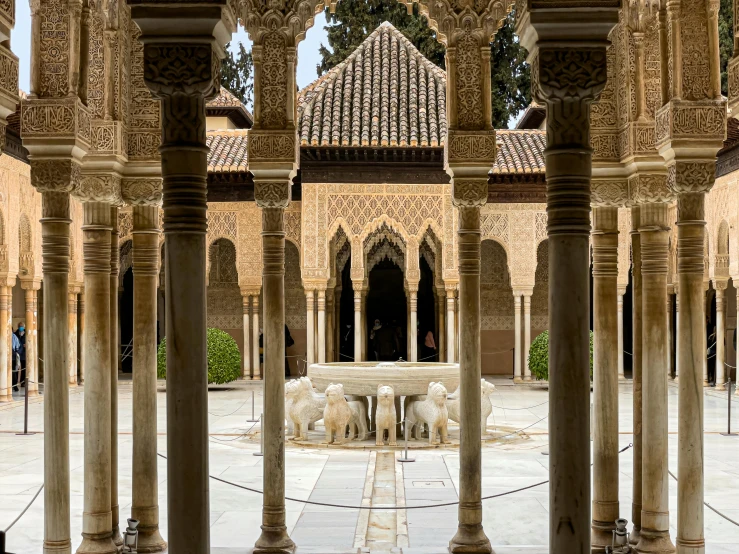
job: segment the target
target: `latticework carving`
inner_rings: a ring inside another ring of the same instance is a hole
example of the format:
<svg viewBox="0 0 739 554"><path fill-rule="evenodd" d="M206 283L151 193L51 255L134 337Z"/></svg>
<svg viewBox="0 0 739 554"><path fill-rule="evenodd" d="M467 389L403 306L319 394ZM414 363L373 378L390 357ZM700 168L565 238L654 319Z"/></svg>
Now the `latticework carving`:
<svg viewBox="0 0 739 554"><path fill-rule="evenodd" d="M208 326L224 329L238 329L243 328L243 315L242 298L238 283L238 277L236 265L236 249L234 243L227 239L221 238L212 243L209 249L209 258L210 264L207 302Z"/></svg>
<svg viewBox="0 0 739 554"><path fill-rule="evenodd" d="M481 243L481 318L483 330L506 330L512 328L514 303L506 251L498 241L486 239Z"/></svg>
<svg viewBox="0 0 739 554"><path fill-rule="evenodd" d="M300 264L300 253L297 246L291 242L287 242L285 249L285 313L286 323L291 332L300 329L306 329L307 310L305 292L302 280Z"/></svg>

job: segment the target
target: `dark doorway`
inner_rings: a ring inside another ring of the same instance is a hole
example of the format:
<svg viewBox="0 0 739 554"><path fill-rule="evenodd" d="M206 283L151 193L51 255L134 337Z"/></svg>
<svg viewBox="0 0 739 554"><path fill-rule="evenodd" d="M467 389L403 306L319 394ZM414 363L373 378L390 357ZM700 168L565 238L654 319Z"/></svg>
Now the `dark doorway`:
<svg viewBox="0 0 739 554"><path fill-rule="evenodd" d="M427 361L431 362L438 361L438 348L439 337L436 318L437 313L434 286L434 277L432 269L429 265L425 258L421 257L419 265L421 276L419 284L417 311L418 330L417 334L418 346L418 361ZM436 350L425 347L425 338L429 331L433 334L434 342L437 348Z"/></svg>
<svg viewBox="0 0 739 554"><path fill-rule="evenodd" d="M341 294L339 302L339 357L337 361L345 362L350 361L355 359L354 346L354 303L352 282L350 277L351 261L351 257L349 257L340 275L341 285Z"/></svg>
<svg viewBox="0 0 739 554"><path fill-rule="evenodd" d="M366 302L366 322L368 335L372 333L375 320L379 320L382 326L390 326L397 338L397 346L392 357L396 360L401 357L408 361L407 312L407 303L404 288L404 278L402 270L392 261L385 259L377 264L369 273L369 289ZM364 338L368 341L368 358L374 360L379 357L387 359L389 354L379 355L375 353L377 349L368 336ZM383 340L387 340L383 333Z"/></svg>
<svg viewBox="0 0 739 554"><path fill-rule="evenodd" d="M122 281L123 289L119 296L119 305L120 345L121 369L123 373L132 373L133 333L133 272L130 267L125 273Z"/></svg>

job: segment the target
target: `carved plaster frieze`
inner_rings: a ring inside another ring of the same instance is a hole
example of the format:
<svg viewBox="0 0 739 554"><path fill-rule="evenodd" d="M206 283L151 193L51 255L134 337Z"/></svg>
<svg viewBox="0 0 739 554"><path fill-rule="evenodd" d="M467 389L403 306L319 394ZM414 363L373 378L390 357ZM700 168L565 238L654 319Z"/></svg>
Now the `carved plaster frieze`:
<svg viewBox="0 0 739 554"><path fill-rule="evenodd" d="M599 129L592 131L590 140L593 151L593 163L602 162L618 162L620 157L619 138L619 133L614 130L605 130Z"/></svg>
<svg viewBox="0 0 739 554"><path fill-rule="evenodd" d="M730 59L727 70L729 95L728 99L730 115L732 117L739 118L739 51L735 56Z"/></svg>
<svg viewBox="0 0 739 554"><path fill-rule="evenodd" d="M119 121L107 120L93 120L91 126L91 137L90 154L125 155L127 148L127 134L123 123Z"/></svg>
<svg viewBox="0 0 739 554"><path fill-rule="evenodd" d="M121 176L109 172L104 174L83 174L79 185L73 192L73 196L82 202L103 202L115 205L121 205Z"/></svg>
<svg viewBox="0 0 739 554"><path fill-rule="evenodd" d="M621 130L619 138L619 149L622 161L629 159L634 156L645 155L654 155L657 153L656 146L656 133L655 124L653 121L635 122L630 122Z"/></svg>
<svg viewBox="0 0 739 554"><path fill-rule="evenodd" d="M85 150L90 147L91 129L91 121L87 107L77 97L57 98L43 98L24 99L21 104L21 134L25 146L30 149L36 144L43 143L49 145L49 139L74 139Z"/></svg>
<svg viewBox="0 0 739 554"><path fill-rule="evenodd" d="M279 208L284 209L289 205L291 198L291 184L287 181L281 181L279 182L255 182L254 189L255 201L260 208Z"/></svg>
<svg viewBox="0 0 739 554"><path fill-rule="evenodd" d="M491 164L495 161L496 149L495 130L485 131L459 131L450 129L446 145L446 150L447 160L450 165L457 163L480 162L486 162Z"/></svg>
<svg viewBox="0 0 739 554"><path fill-rule="evenodd" d="M298 155L298 147L296 131L285 131L273 132L261 130L251 130L249 134L248 149L248 157L250 165L255 162L281 162L294 163Z"/></svg>
<svg viewBox="0 0 739 554"><path fill-rule="evenodd" d="M122 200L128 204L144 206L161 206L162 202L162 179L158 178L131 178L127 177L122 179L121 184L121 194Z"/></svg>
<svg viewBox="0 0 739 554"><path fill-rule="evenodd" d="M656 120L656 139L658 147L664 147L669 141L682 140L700 141L702 143L717 143L719 149L726 135L726 105L723 99L717 100L685 101L674 99L658 110Z"/></svg>
<svg viewBox="0 0 739 554"><path fill-rule="evenodd" d="M10 49L0 45L0 119L4 120L10 114L15 112L16 106L19 101L19 60ZM12 5L12 1L6 3ZM0 6L4 3L0 1Z"/></svg>
<svg viewBox="0 0 739 554"><path fill-rule="evenodd" d="M629 204L634 205L653 203L666 203L674 200L674 194L667 183L667 174L637 174L630 177L628 181L629 193Z"/></svg>
<svg viewBox="0 0 739 554"><path fill-rule="evenodd" d="M598 207L621 207L625 206L628 200L629 191L628 186L628 181L624 179L617 180L613 179L603 179L593 178L591 185L591 206Z"/></svg>

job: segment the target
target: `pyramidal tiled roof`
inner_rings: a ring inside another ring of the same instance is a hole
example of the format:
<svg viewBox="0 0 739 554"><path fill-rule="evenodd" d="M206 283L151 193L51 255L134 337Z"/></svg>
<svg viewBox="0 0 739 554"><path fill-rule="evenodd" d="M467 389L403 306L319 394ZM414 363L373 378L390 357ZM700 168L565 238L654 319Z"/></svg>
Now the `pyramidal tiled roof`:
<svg viewBox="0 0 739 554"><path fill-rule="evenodd" d="M345 60L300 92L298 112L301 145L324 146L442 146L446 137L446 91L445 72L425 58L404 35L386 21L366 38L364 42Z"/></svg>
<svg viewBox="0 0 739 554"><path fill-rule="evenodd" d="M517 174L540 173L545 173L544 151L546 147L546 131L540 130L496 130L496 140L498 144L496 159L491 172L496 174L505 173Z"/></svg>
<svg viewBox="0 0 739 554"><path fill-rule="evenodd" d="M248 171L247 161L247 140L248 134L247 130L237 129L229 130L208 131L206 141L209 149L208 158L208 171L215 173L236 173Z"/></svg>

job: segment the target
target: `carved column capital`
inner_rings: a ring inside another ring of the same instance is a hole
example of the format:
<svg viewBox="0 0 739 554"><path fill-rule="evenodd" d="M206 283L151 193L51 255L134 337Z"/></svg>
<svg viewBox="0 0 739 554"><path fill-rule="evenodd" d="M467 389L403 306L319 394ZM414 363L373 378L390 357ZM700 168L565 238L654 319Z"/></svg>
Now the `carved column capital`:
<svg viewBox="0 0 739 554"><path fill-rule="evenodd" d="M488 184L486 179L454 179L452 190L452 198L454 205L460 208L478 208L479 215L479 208L487 202L488 192Z"/></svg>
<svg viewBox="0 0 739 554"><path fill-rule="evenodd" d="M31 167L31 182L38 192L43 193L69 193L78 188L81 181L81 166L80 162L72 158L65 159L31 159L30 163Z"/></svg>
<svg viewBox="0 0 739 554"><path fill-rule="evenodd" d="M220 88L219 81L220 64L217 52L213 44L206 42L183 43L163 42L152 42L156 39L144 43L144 81L155 96L160 97L180 95L208 97L218 94Z"/></svg>
<svg viewBox="0 0 739 554"><path fill-rule="evenodd" d="M73 192L73 196L82 202L104 202L113 205L117 205L121 204L121 176L113 173L105 173L103 174L83 174L79 185Z"/></svg>
<svg viewBox="0 0 739 554"><path fill-rule="evenodd" d="M668 185L667 175L659 173L655 174L637 173L629 178L628 184L629 188L629 200L632 205L655 203L666 203L674 200L674 194Z"/></svg>
<svg viewBox="0 0 739 554"><path fill-rule="evenodd" d="M124 177L121 182L121 198L125 203L136 206L161 206L162 202L162 178L140 177Z"/></svg>
<svg viewBox="0 0 739 554"><path fill-rule="evenodd" d="M280 209L283 210L288 206L291 199L291 183L287 181L267 182L256 181L254 185L254 190L255 200L258 206L262 208Z"/></svg>
<svg viewBox="0 0 739 554"><path fill-rule="evenodd" d="M626 179L603 179L593 178L591 185L591 205L604 207L608 206L613 207L621 207L625 206L628 200L628 183Z"/></svg>

